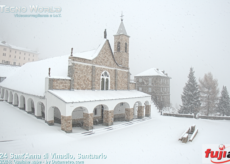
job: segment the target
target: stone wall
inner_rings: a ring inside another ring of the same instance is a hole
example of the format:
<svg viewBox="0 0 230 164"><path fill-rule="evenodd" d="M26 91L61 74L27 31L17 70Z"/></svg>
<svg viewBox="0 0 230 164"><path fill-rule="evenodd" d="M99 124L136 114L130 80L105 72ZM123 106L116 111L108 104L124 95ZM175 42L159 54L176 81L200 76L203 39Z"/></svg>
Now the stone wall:
<svg viewBox="0 0 230 164"><path fill-rule="evenodd" d="M132 121L133 119L133 108L126 108L125 111L125 121Z"/></svg>
<svg viewBox="0 0 230 164"><path fill-rule="evenodd" d="M60 90L70 90L71 80L69 79L58 79L50 78L49 81L50 85L49 83L49 89Z"/></svg>
<svg viewBox="0 0 230 164"><path fill-rule="evenodd" d="M74 67L74 89L79 90L91 90L92 86L92 82L91 84L92 78L92 66L79 64L73 63Z"/></svg>
<svg viewBox="0 0 230 164"><path fill-rule="evenodd" d="M109 110L104 110L103 119L103 125L109 126L113 125L114 111L113 110L107 111Z"/></svg>
<svg viewBox="0 0 230 164"><path fill-rule="evenodd" d="M101 84L100 86L101 82L101 74L105 71L107 71L109 73L110 77L110 90L115 90L115 70L113 69L103 68L99 67L95 67L95 88L96 90L100 90L101 88Z"/></svg>
<svg viewBox="0 0 230 164"><path fill-rule="evenodd" d="M128 85L128 75L127 77L128 73L127 72L121 71L118 70L117 77L118 77L117 80L117 90L127 90L128 88L127 83Z"/></svg>
<svg viewBox="0 0 230 164"><path fill-rule="evenodd" d="M145 118L144 117L144 106L138 106L137 117L139 119Z"/></svg>
<svg viewBox="0 0 230 164"><path fill-rule="evenodd" d="M83 128L87 130L93 129L93 113L87 114L89 113L83 113Z"/></svg>
<svg viewBox="0 0 230 164"><path fill-rule="evenodd" d="M136 83L129 83L129 89L132 90L136 90Z"/></svg>
<svg viewBox="0 0 230 164"><path fill-rule="evenodd" d="M193 115L178 114L166 113L163 113L163 116L169 116L180 117L193 118L195 116Z"/></svg>
<svg viewBox="0 0 230 164"><path fill-rule="evenodd" d="M198 118L205 119L218 120L230 120L230 117L224 117L218 116L220 117L216 116L198 116Z"/></svg>
<svg viewBox="0 0 230 164"><path fill-rule="evenodd" d="M65 131L67 133L71 133L72 131L72 116L61 116L61 130Z"/></svg>

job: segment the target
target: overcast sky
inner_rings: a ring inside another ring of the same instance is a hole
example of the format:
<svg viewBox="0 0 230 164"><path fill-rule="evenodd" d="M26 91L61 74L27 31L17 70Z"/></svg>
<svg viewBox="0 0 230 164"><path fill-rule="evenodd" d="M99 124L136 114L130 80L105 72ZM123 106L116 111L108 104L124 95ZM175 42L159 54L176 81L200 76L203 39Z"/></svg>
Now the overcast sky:
<svg viewBox="0 0 230 164"><path fill-rule="evenodd" d="M195 75L197 79L203 77L205 73L212 72L214 78L218 79L220 91L225 84L230 92L230 75L229 71L230 53L230 0L153 0L108 0L53 0L40 2L42 0L22 0L18 1L8 0L0 0L0 5L27 7L27 14L31 14L29 10L30 5L38 5L41 7L62 7L61 18L16 18L13 13L0 13L0 39L14 45L40 51L40 59L69 54L72 46L76 52L94 49L100 44L103 38L103 34L105 27L107 30L107 35L113 50L113 35L117 32L120 22L121 11L123 11L124 17L124 24L127 32L130 37L130 69L133 76L149 68L154 67L165 70L171 78L171 101L172 105L181 104L181 94L188 79L189 68L193 67L195 71Z"/></svg>

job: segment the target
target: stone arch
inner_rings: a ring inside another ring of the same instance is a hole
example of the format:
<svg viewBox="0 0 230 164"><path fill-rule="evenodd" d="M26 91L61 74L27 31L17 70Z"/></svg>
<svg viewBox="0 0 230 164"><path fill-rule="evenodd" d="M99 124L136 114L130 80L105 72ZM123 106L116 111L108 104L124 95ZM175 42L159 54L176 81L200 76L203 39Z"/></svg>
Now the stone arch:
<svg viewBox="0 0 230 164"><path fill-rule="evenodd" d="M13 101L13 105L16 106L20 105L19 104L18 94L16 93L14 93Z"/></svg>
<svg viewBox="0 0 230 164"><path fill-rule="evenodd" d="M19 108L25 110L26 108L26 103L25 98L22 94L20 97L20 104Z"/></svg>
<svg viewBox="0 0 230 164"><path fill-rule="evenodd" d="M8 101L11 105L13 101L13 92L11 90L10 93Z"/></svg>
<svg viewBox="0 0 230 164"><path fill-rule="evenodd" d="M47 119L46 123L49 125L54 125L54 123L61 124L61 112L59 108L55 106L52 106L48 109L47 114Z"/></svg>
<svg viewBox="0 0 230 164"><path fill-rule="evenodd" d="M5 92L5 99L3 100L8 101L8 90L5 90L6 94Z"/></svg>
<svg viewBox="0 0 230 164"><path fill-rule="evenodd" d="M26 107L27 112L35 114L35 107L34 100L31 98L30 97L27 101L27 109Z"/></svg>
<svg viewBox="0 0 230 164"><path fill-rule="evenodd" d="M108 106L103 104L100 104L96 106L93 111L93 124L95 125L99 124L103 124L103 118L104 120L105 112L104 113L105 109L107 111L109 110Z"/></svg>
<svg viewBox="0 0 230 164"><path fill-rule="evenodd" d="M83 127L84 117L84 113L88 113L88 112L87 108L81 106L76 108L72 111L72 126L75 127Z"/></svg>
<svg viewBox="0 0 230 164"><path fill-rule="evenodd" d="M38 118L46 119L45 118L45 105L41 102L37 102L37 107L35 112L35 116Z"/></svg>
<svg viewBox="0 0 230 164"><path fill-rule="evenodd" d="M133 110L134 108L133 117L136 118L140 118L138 119L144 118L144 107L140 101L138 101L134 103L134 105Z"/></svg>
<svg viewBox="0 0 230 164"><path fill-rule="evenodd" d="M121 102L117 104L114 109L114 121L125 121L126 115L126 109L130 109L130 105L126 102Z"/></svg>

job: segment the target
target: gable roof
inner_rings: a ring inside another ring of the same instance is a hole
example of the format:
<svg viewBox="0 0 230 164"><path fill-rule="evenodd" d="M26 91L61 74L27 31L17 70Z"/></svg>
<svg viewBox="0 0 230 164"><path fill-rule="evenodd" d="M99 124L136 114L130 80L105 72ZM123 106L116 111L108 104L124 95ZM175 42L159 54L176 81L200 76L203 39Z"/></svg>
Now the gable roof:
<svg viewBox="0 0 230 164"><path fill-rule="evenodd" d="M50 58L38 61L32 62L27 63L19 68L7 77L4 81L0 83L0 86L17 91L24 93L43 97L45 94L45 78L48 77L48 69L51 68L51 78L54 77L67 77L68 73L68 59L69 55L65 55L65 56Z"/></svg>
<svg viewBox="0 0 230 164"><path fill-rule="evenodd" d="M164 70L160 70L156 68L151 68L149 69L144 71L134 76L159 76L168 77L169 79L168 75L167 75L162 71Z"/></svg>
<svg viewBox="0 0 230 164"><path fill-rule="evenodd" d="M98 46L99 47L93 50L81 52L73 53L73 57L84 58L82 59L92 60L96 58L99 54L107 39L103 39L102 43Z"/></svg>

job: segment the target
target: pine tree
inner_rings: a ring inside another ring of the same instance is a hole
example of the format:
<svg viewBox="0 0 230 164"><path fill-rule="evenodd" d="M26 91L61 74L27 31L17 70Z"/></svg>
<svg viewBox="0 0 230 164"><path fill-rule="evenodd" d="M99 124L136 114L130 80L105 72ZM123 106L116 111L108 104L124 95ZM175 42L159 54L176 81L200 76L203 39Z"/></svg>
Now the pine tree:
<svg viewBox="0 0 230 164"><path fill-rule="evenodd" d="M228 115L229 117L230 113L230 100L229 95L227 89L226 85L225 87L224 85L222 90L220 100L219 98L218 108L217 108L220 113L224 116L224 115Z"/></svg>
<svg viewBox="0 0 230 164"><path fill-rule="evenodd" d="M199 87L200 91L201 104L201 110L206 113L207 117L210 113L214 113L217 107L218 97L219 92L218 85L218 81L215 79L214 79L212 74L210 73L204 75L203 79L199 79L199 83L200 83Z"/></svg>
<svg viewBox="0 0 230 164"><path fill-rule="evenodd" d="M199 90L194 74L193 68L190 68L190 72L188 78L189 78L188 81L185 85L184 90L183 88L183 93L181 97L182 99L182 105L181 107L182 113L194 113L196 115L199 111L200 105L201 105L199 96L200 96Z"/></svg>

